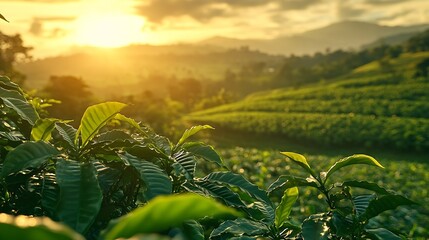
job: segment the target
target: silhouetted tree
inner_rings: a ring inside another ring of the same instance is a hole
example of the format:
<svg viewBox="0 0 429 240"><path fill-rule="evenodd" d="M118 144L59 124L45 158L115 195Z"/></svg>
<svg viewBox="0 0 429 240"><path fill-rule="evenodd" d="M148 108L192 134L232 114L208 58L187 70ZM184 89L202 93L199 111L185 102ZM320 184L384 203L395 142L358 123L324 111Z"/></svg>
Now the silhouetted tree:
<svg viewBox="0 0 429 240"><path fill-rule="evenodd" d="M25 76L17 71L14 67L15 63L24 60L30 59L31 57L28 52L33 48L29 47L23 46L23 42L20 35L18 34L12 36L4 34L0 31L0 75L5 75L12 79L13 81L18 83L22 85L25 79Z"/></svg>
<svg viewBox="0 0 429 240"><path fill-rule="evenodd" d="M82 79L72 76L51 76L47 85L44 89L48 97L61 101L61 104L52 106L50 109L50 112L53 117L60 117L64 119L68 119L75 120L75 125L79 124L80 117L81 117L85 109L90 105L90 101L91 93L88 89L88 87Z"/></svg>

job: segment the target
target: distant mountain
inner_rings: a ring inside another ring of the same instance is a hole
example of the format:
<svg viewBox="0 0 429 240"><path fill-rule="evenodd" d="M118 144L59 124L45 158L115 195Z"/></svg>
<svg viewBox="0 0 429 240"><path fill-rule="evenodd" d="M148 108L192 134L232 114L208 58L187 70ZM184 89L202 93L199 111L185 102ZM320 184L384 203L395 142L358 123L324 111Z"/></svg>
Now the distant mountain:
<svg viewBox="0 0 429 240"><path fill-rule="evenodd" d="M263 62L273 67L281 64L284 58L280 56L274 56L257 51L251 51L247 49L231 50L219 47L211 47L196 45L179 45L154 46L148 45L134 45L113 49L105 49L93 47L83 47L74 49L74 53L68 55L39 59L17 65L17 70L27 75L26 87L30 89L36 88L40 89L45 86L50 76L59 76L70 75L80 77L90 86L92 90L97 91L97 96L124 95L138 93L145 90L145 80L154 75L169 78L179 78L194 77L200 80L219 80L223 79L225 72L232 69L237 70L242 66L247 64Z"/></svg>
<svg viewBox="0 0 429 240"><path fill-rule="evenodd" d="M395 35L384 37L377 40L368 44L363 45L362 48L371 48L383 45L398 45L403 43L410 39L410 38L415 36L419 33L417 32L410 32L408 33L403 33Z"/></svg>
<svg viewBox="0 0 429 240"><path fill-rule="evenodd" d="M293 36L283 36L271 40L251 39L239 39L219 37L210 38L199 43L205 45L219 46L227 48L234 48L247 46L253 49L273 54L311 54L318 51L324 51L327 49L358 49L364 45L369 44L379 39L400 34L416 33L429 28L429 25L399 26L392 27L388 26L383 26L371 23L352 21L343 21L321 28L309 31Z"/></svg>

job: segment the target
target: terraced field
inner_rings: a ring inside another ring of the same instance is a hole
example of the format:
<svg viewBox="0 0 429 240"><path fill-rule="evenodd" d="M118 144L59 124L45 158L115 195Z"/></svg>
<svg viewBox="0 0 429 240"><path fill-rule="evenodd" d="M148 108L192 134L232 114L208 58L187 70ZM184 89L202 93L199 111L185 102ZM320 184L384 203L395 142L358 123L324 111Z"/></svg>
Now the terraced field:
<svg viewBox="0 0 429 240"><path fill-rule="evenodd" d="M429 150L429 81L425 79L412 77L413 68L423 57L429 57L429 52L414 54L406 54L397 59L389 60L389 73L377 62L370 63L357 69L340 79L326 83L322 83L297 89L281 89L253 94L242 101L194 113L188 116L187 120L196 123L210 124L218 128L261 134L280 135L292 140L323 145L381 147L405 150Z"/></svg>

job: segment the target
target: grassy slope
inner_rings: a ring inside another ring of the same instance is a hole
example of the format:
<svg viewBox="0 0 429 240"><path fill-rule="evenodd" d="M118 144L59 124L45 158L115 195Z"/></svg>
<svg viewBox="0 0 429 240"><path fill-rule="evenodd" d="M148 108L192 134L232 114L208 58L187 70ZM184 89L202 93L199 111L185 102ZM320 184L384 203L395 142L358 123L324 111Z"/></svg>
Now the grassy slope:
<svg viewBox="0 0 429 240"><path fill-rule="evenodd" d="M242 101L194 113L187 118L198 123L209 123L220 128L227 128L244 132L279 134L290 139L325 145L361 145L405 149L422 150L429 149L429 95L429 82L412 78L415 64L429 56L429 52L413 54L404 54L396 59L390 59L388 64L381 65L379 60L360 67L341 78L296 89L280 89L252 94Z"/></svg>

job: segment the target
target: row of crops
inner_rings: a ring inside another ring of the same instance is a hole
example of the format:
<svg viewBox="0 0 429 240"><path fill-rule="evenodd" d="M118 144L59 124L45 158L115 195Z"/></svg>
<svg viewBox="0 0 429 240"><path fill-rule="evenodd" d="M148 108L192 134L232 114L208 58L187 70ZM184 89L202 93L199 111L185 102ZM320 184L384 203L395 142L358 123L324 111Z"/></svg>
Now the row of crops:
<svg viewBox="0 0 429 240"><path fill-rule="evenodd" d="M429 118L429 104L425 101L395 100L373 99L359 100L345 99L321 101L319 100L312 99L310 100L289 100L277 101L263 100L259 101L255 100L251 101L244 101L218 107L199 112L195 115L215 114L242 111L240 112L275 112L298 113L309 113L344 114L350 113L364 115L369 115L389 117L393 116L413 118Z"/></svg>
<svg viewBox="0 0 429 240"><path fill-rule="evenodd" d="M296 89L281 89L253 94L241 101L194 113L186 118L192 122L199 123L207 123L217 127L252 133L282 135L289 139L315 143L322 145L352 145L419 150L429 149L429 84L428 79L416 79L404 77L398 73L393 72L392 74L379 73L372 76L358 77L350 75L348 79L335 81L330 84L322 84Z"/></svg>
<svg viewBox="0 0 429 240"><path fill-rule="evenodd" d="M378 146L395 147L399 149L412 149L423 150L429 148L429 119L421 119L389 117L380 117L346 114L318 114L296 113L239 112L232 113L226 113L192 117L192 121L197 122L204 122L218 127L247 132L262 134L280 134L290 139L294 139L326 145L346 145L363 144L366 146Z"/></svg>

